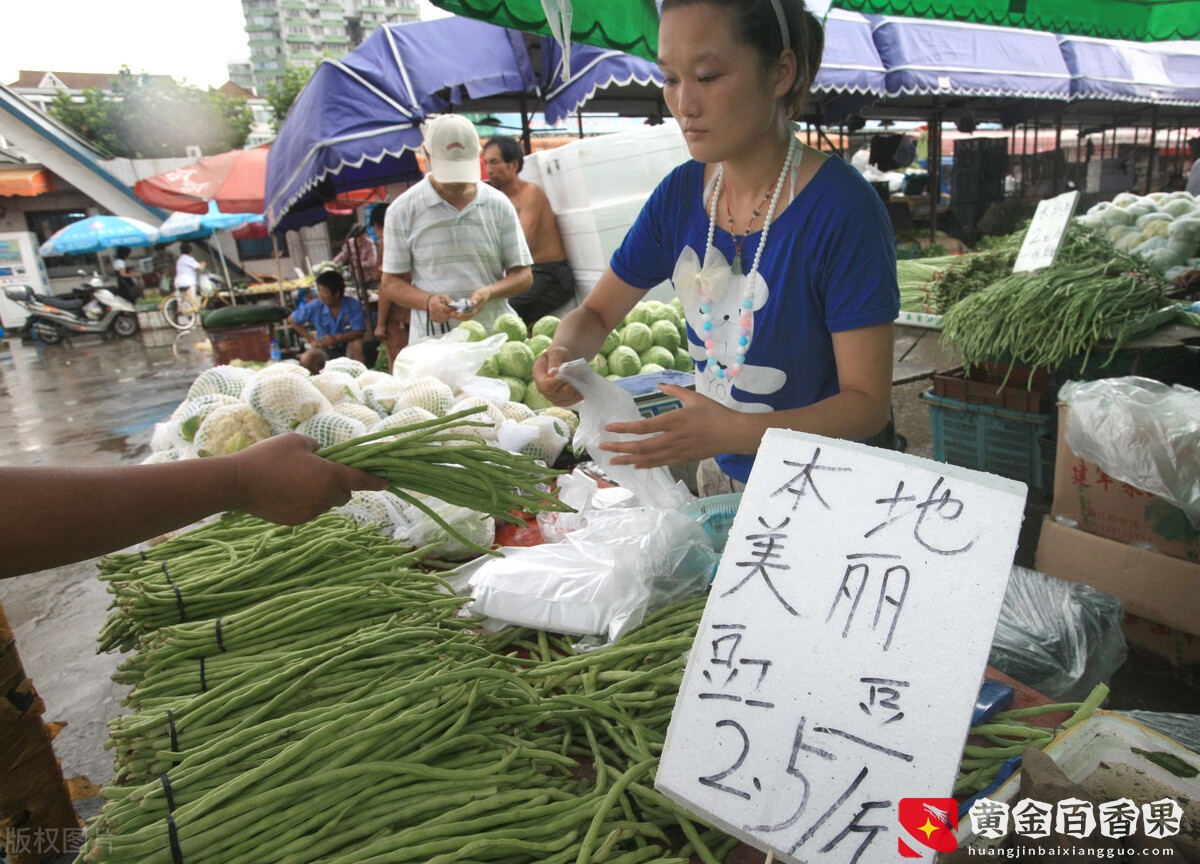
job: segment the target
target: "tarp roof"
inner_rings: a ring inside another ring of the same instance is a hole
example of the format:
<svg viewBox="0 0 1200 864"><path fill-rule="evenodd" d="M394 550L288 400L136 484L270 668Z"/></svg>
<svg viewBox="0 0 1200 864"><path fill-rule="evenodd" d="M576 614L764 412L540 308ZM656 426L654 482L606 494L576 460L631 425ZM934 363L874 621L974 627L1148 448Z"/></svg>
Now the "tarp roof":
<svg viewBox="0 0 1200 864"><path fill-rule="evenodd" d="M1193 43L1140 43L1075 36L1061 36L1059 47L1072 79L1072 98L1170 105L1200 106L1200 45Z"/></svg>
<svg viewBox="0 0 1200 864"><path fill-rule="evenodd" d="M1070 94L1071 76L1053 34L1040 32L893 16L870 16L875 44L886 69L888 96L903 96L937 94L980 97L1055 99L1067 100Z"/></svg>
<svg viewBox="0 0 1200 864"><path fill-rule="evenodd" d="M833 0L832 5L857 12L968 22L1058 33L1137 41L1190 40L1200 38L1200 0L879 0ZM503 5L524 0L490 0Z"/></svg>

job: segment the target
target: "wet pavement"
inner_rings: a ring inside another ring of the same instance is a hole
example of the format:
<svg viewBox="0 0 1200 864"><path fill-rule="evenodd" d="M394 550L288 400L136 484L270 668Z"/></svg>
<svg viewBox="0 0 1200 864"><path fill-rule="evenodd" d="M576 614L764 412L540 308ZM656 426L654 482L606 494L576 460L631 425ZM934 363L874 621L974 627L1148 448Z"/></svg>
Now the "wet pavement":
<svg viewBox="0 0 1200 864"><path fill-rule="evenodd" d="M88 336L60 346L23 344L16 337L0 343L0 466L48 465L97 466L137 463L147 455L154 424L164 419L180 404L196 375L213 364L201 331L179 335L163 330L149 330L122 341ZM17 645L28 673L47 704L46 719L68 722L54 744L66 777L85 775L100 785L112 779L111 758L104 748L106 720L120 713L124 689L109 680L122 658L116 654L97 655L94 643L104 619L109 596L95 574L95 562L89 561L0 582L0 598L16 631ZM933 457L929 411L918 395L930 388L931 374L956 367L956 358L941 346L937 331L898 326L896 337L897 380L893 402L897 430L912 455ZM1181 682L1177 674L1152 658L1134 658L1121 670L1112 688L1114 706L1194 713L1200 711L1200 691ZM1037 502L1031 502L1026 526L1041 524ZM1031 555L1036 536L1022 539L1023 554ZM103 501L96 503L96 519L106 518Z"/></svg>
<svg viewBox="0 0 1200 864"><path fill-rule="evenodd" d="M173 331L151 330L120 341L86 335L59 346L25 343L14 337L0 343L0 466L104 466L141 461L147 455L154 424L166 418L183 399L196 375L212 365L211 353L196 349L206 341L202 330L177 336ZM125 689L109 680L121 656L96 653L96 638L105 617L109 598L92 560L0 582L0 599L15 630L17 647L28 674L47 704L46 719L68 723L54 743L66 777L85 775L98 785L110 781L113 771L110 755L104 749L106 720L122 712L119 702ZM97 502L95 519L105 519L104 502Z"/></svg>

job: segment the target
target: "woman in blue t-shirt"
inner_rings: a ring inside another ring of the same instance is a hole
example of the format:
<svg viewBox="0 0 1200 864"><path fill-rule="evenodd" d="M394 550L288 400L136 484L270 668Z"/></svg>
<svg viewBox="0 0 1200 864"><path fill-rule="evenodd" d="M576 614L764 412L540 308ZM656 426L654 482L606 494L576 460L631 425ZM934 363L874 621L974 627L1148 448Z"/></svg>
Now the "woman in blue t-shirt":
<svg viewBox="0 0 1200 864"><path fill-rule="evenodd" d="M654 467L702 460L699 481L701 496L739 488L746 480L765 429L776 426L857 441L880 431L889 421L894 320L899 309L893 237L885 208L876 193L847 162L801 145L792 126L819 68L824 39L820 25L799 0L663 0L657 59L664 75L664 95L694 159L678 167L658 185L593 291L558 327L553 344L534 364L534 381L556 405L577 403L579 394L553 374L566 361L594 356L606 337L648 290L669 277L684 307L696 377L695 391L663 385L684 407L641 421L609 424L610 433L657 433L637 441L605 443L616 464Z"/></svg>

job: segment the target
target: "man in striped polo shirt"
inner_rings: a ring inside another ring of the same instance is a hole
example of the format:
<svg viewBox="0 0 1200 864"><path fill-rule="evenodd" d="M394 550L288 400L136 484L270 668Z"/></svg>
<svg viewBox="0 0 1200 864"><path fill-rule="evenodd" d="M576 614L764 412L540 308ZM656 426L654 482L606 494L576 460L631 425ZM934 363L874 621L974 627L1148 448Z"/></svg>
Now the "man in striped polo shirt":
<svg viewBox="0 0 1200 864"><path fill-rule="evenodd" d="M413 310L409 344L446 332L462 320L477 320L490 330L498 315L514 311L507 300L531 288L533 262L515 208L505 195L481 181L480 141L473 124L463 116L450 114L437 116L423 126L424 146L430 168L427 176L396 199L387 209L384 227L384 253L381 291L390 302Z"/></svg>

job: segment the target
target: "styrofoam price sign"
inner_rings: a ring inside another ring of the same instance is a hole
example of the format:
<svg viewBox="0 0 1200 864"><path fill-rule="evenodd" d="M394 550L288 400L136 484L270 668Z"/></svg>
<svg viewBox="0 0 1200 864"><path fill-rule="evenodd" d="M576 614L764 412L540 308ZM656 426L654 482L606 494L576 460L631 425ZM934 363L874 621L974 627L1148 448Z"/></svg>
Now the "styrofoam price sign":
<svg viewBox="0 0 1200 864"><path fill-rule="evenodd" d="M655 783L670 798L729 833L788 862L890 862L933 856L957 819L949 799L1012 564L1025 502L1025 484L900 453L774 428L765 435L730 533L686 669Z"/></svg>
<svg viewBox="0 0 1200 864"><path fill-rule="evenodd" d="M1039 202L1026 233L1013 268L1013 272L1027 272L1050 266L1058 253L1077 207L1080 196L1079 191L1072 191Z"/></svg>

